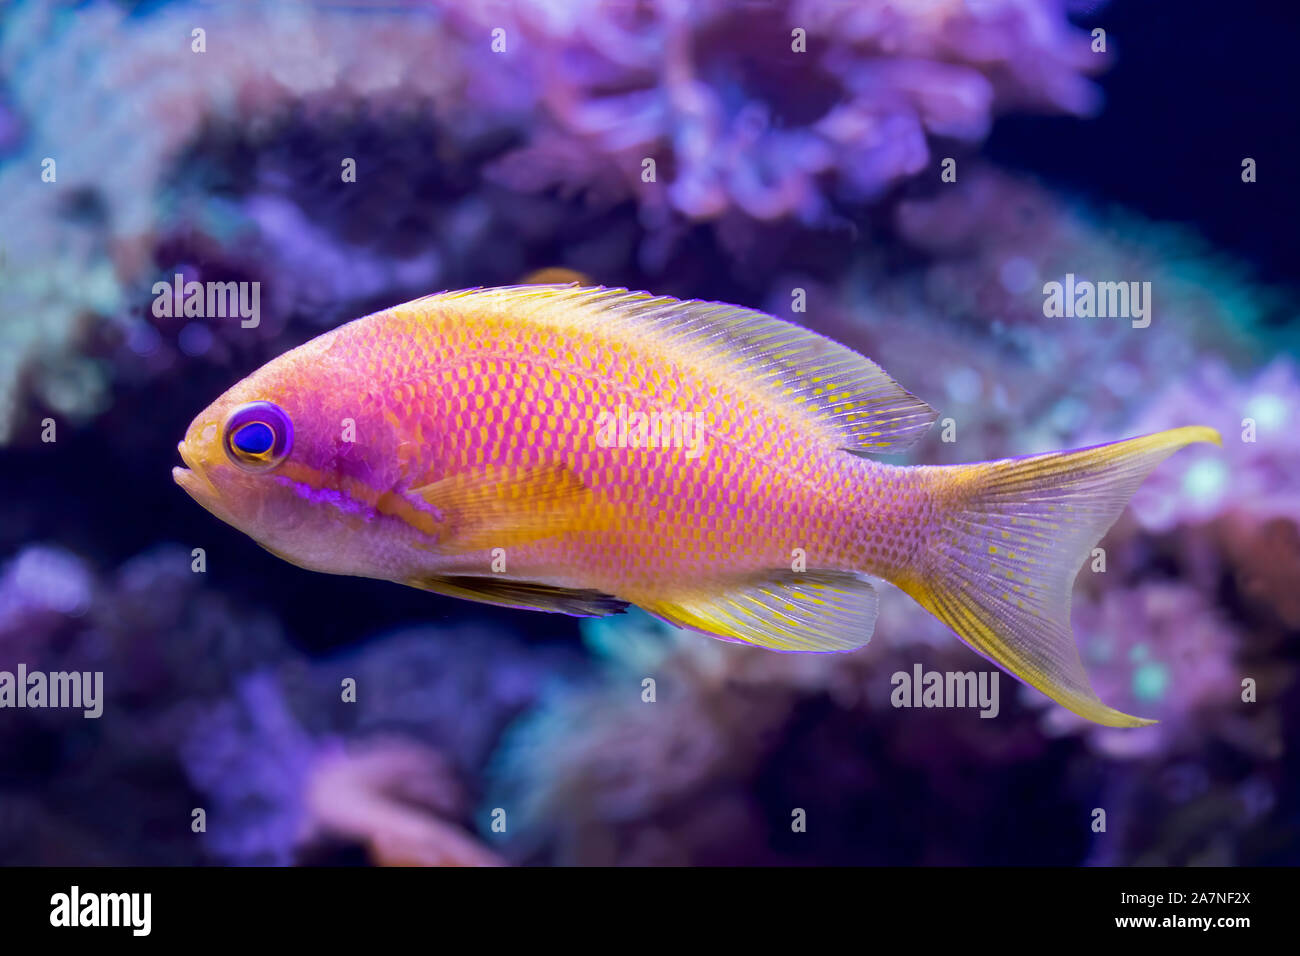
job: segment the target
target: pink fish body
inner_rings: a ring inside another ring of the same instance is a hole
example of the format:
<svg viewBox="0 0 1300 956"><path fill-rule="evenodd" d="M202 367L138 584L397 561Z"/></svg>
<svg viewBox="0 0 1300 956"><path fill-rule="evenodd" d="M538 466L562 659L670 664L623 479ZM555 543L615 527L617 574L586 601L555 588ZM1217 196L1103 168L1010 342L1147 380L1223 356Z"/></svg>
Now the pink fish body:
<svg viewBox="0 0 1300 956"><path fill-rule="evenodd" d="M800 327L749 309L598 288L526 286L435 295L357 320L288 352L237 384L196 417L179 448L189 469L176 468L176 479L200 504L287 560L313 570L380 578L490 603L583 615L611 614L633 604L676 624L728 640L788 651L848 651L870 640L878 603L869 576L895 582L986 657L1088 719L1121 727L1148 723L1105 706L1090 688L1069 628L1069 599L1074 575L1148 471L1191 441L1219 441L1209 428L1183 428L1088 449L961 466L894 466L862 456L902 451L925 433L937 414L865 357Z"/></svg>

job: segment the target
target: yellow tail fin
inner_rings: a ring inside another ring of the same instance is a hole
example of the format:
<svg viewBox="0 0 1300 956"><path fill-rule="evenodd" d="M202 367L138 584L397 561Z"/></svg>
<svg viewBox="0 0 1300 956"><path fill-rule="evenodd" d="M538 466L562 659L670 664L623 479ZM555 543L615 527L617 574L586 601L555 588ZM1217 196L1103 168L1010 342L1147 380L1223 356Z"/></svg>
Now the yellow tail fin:
<svg viewBox="0 0 1300 956"><path fill-rule="evenodd" d="M896 583L950 627L974 650L1077 714L1100 724L1119 727L1144 726L1154 721L1121 713L1101 702L1086 675L1069 625L1072 584L1084 560L1122 511L1129 498L1153 468L1179 448L1200 441L1222 444L1217 431L1195 425L1085 449L936 469L935 495L941 517L915 573Z"/></svg>

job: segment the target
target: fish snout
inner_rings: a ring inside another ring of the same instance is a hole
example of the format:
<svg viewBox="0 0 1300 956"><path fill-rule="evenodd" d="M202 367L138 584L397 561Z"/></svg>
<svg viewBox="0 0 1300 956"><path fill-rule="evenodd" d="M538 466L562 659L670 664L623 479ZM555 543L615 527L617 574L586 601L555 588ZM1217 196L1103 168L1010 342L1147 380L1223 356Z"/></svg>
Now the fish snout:
<svg viewBox="0 0 1300 956"><path fill-rule="evenodd" d="M218 493L208 476L204 456L198 452L188 437L177 444L178 453L187 467L175 466L172 471L173 479L179 486L197 500L202 501L206 498L215 497Z"/></svg>

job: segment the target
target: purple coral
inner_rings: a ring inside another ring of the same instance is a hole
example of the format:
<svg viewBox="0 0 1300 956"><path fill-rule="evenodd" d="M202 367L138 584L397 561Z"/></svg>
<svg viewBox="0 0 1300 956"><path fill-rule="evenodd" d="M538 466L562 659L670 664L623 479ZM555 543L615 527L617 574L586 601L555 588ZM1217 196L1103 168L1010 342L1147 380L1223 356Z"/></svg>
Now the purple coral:
<svg viewBox="0 0 1300 956"><path fill-rule="evenodd" d="M1244 719L1247 712L1241 701L1240 669L1235 659L1242 639L1197 589L1179 584L1147 583L1131 589L1108 587L1097 600L1076 601L1071 618L1083 660L1097 694L1108 704L1124 712L1161 721L1136 733L1092 724L1059 707L1047 706L1043 720L1049 731L1084 733L1101 753L1120 758L1144 757L1173 751L1179 746L1195 742L1217 723ZM1029 693L1036 703L1049 704L1040 695Z"/></svg>
<svg viewBox="0 0 1300 956"><path fill-rule="evenodd" d="M870 252L863 255L849 276L831 285L807 275L787 274L774 281L764 305L772 312L815 327L878 361L900 382L953 421L953 440L940 440L944 429L936 427L915 460L932 463L981 460L1086 445L1132 435L1145 426L1169 427L1142 417L1157 395L1199 378L1208 352L1235 369L1251 366L1267 354L1266 324L1284 305L1279 291L1252 284L1238 263L1213 253L1183 230L1147 222L1133 215L1091 212L1023 179L975 167L931 198L904 200L893 213L900 241L918 258L904 270ZM1155 305L1150 326L1136 329L1128 319L1054 319L1044 315L1044 284L1069 272L1102 279L1151 281ZM791 313L793 289L806 290L806 314Z"/></svg>
<svg viewBox="0 0 1300 956"><path fill-rule="evenodd" d="M874 198L895 182L919 172L930 163L928 136L981 139L995 111L1015 106L1085 114L1097 106L1097 93L1083 76L1105 67L1106 56L1092 53L1087 38L1068 24L1063 4L1006 0L978 5L804 2L745 7L721 0L695 4L689 11L667 3L627 9L590 0L561 11L549 4L521 4L511 12L525 34L522 57L542 82L541 97L549 118L526 147L497 166L498 177L522 189L616 179L641 203L647 227L666 224L669 213L691 220L713 220L733 212L755 220L795 219L808 223L827 219L829 195L855 202ZM644 185L645 159L657 159L659 187Z"/></svg>
<svg viewBox="0 0 1300 956"><path fill-rule="evenodd" d="M524 654L516 644L467 626L454 631L416 630L383 637L337 658L249 676L236 694L194 725L183 754L194 787L206 794L211 807L208 843L215 856L236 862L281 864L300 859L305 851L324 839L365 845L375 862L393 865L495 865L499 859L462 829L478 775L506 724L538 699L543 685L570 667L568 655ZM341 701L340 690L346 681L355 682L356 700Z"/></svg>
<svg viewBox="0 0 1300 956"><path fill-rule="evenodd" d="M304 848L323 839L355 841L368 848L376 862L403 865L496 865L497 857L441 817L458 811L457 785L436 751L396 736L348 742L334 736L315 737L307 732L289 708L279 681L267 672L246 677L233 699L222 703L196 724L182 751L190 781L208 797L202 803L208 812L204 837L211 852L224 861L256 865L285 865L297 861Z"/></svg>
<svg viewBox="0 0 1300 956"><path fill-rule="evenodd" d="M101 718L89 719L58 709L24 709L0 721L0 762L19 779L31 779L41 800L29 805L21 791L0 796L14 811L0 816L0 851L9 863L126 862L155 865L199 862L201 855L188 827L193 798L177 765L176 751L195 717L227 691L237 674L285 655L275 623L207 589L206 576L191 572L189 550L164 545L129 560L113 573L100 574L87 562L60 548L34 544L20 551L0 575L0 669L11 670L20 662L32 670L102 672ZM78 845L74 852L68 845L70 833Z"/></svg>
<svg viewBox="0 0 1300 956"><path fill-rule="evenodd" d="M38 545L22 550L0 570L0 633L10 633L19 638L33 616L54 615L77 617L85 613L92 601L95 583L93 574L79 558L64 549Z"/></svg>
<svg viewBox="0 0 1300 956"><path fill-rule="evenodd" d="M266 673L247 677L238 688L237 699L220 704L199 721L181 753L194 787L210 795L204 838L217 858L246 864L285 865L293 861L294 850L311 833L311 822L302 799L311 767L319 755L337 750L341 744L330 740L317 742L304 732L286 706L275 679Z"/></svg>
<svg viewBox="0 0 1300 956"><path fill-rule="evenodd" d="M1134 513L1143 526L1155 531L1165 531L1183 523L1202 524L1225 512L1238 512L1256 519L1283 518L1300 524L1300 430L1300 381L1294 361L1280 357L1249 377L1234 372L1219 360L1204 359L1193 374L1150 397L1127 427L1135 435L1186 424L1205 424L1217 428L1223 437L1223 448L1196 447L1162 465L1136 493L1132 503Z"/></svg>
<svg viewBox="0 0 1300 956"><path fill-rule="evenodd" d="M985 722L968 711L901 712L890 707L891 674L919 661L959 669L977 666L973 655L951 637L939 647L928 646L944 628L900 594L890 594L889 631L858 652L844 655L782 655L722 642L671 627L639 613L583 623L584 638L605 664L598 680L548 696L510 731L492 765L492 788L481 812L503 809L511 821L511 853L525 859L571 864L773 863L784 859L774 848L789 825L789 804L775 817L760 782L778 766L799 757L786 749L790 738L824 727L826 760L801 788L791 780L779 785L800 799L835 804L843 789L866 790L865 800L881 798L886 770L872 768L899 760L912 772L943 774L952 750L941 741L955 736L990 762L1036 759L1043 740L1031 730L1032 711L1004 707L1004 719ZM788 847L790 861L826 849L812 844ZM655 701L645 699L646 677L655 680Z"/></svg>

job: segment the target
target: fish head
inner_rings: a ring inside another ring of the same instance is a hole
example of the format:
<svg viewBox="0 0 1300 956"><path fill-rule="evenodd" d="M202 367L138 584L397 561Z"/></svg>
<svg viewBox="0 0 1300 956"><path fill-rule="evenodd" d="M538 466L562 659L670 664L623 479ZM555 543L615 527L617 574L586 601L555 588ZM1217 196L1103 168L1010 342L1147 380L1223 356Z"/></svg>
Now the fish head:
<svg viewBox="0 0 1300 956"><path fill-rule="evenodd" d="M221 520L244 532L272 553L299 566L325 572L382 576L384 570L373 566L376 556L393 549L374 526L374 512L347 496L348 480L367 464L364 453L344 434L344 422L363 405L368 390L356 363L330 350L329 334L281 355L230 388L192 420L178 449L185 466L173 468L173 478L195 501Z"/></svg>

